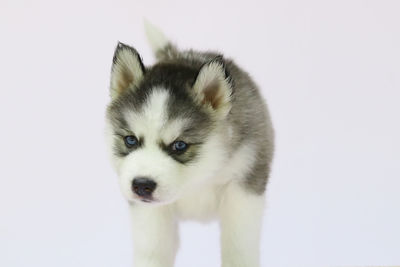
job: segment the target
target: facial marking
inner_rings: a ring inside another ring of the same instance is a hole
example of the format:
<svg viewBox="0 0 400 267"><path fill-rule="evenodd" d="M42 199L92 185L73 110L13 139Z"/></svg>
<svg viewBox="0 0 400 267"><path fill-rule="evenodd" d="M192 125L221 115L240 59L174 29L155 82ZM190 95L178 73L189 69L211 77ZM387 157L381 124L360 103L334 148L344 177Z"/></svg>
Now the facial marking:
<svg viewBox="0 0 400 267"><path fill-rule="evenodd" d="M166 124L161 133L161 139L165 144L169 144L178 139L189 122L188 119L182 119L178 118L171 121L170 121Z"/></svg>
<svg viewBox="0 0 400 267"><path fill-rule="evenodd" d="M162 142L166 145L171 143L181 136L182 132L186 129L189 123L188 119L178 117L174 118L169 118L168 109L169 94L168 91L160 89L154 89L147 99L148 99L139 112L133 111L129 111L125 116L125 120L128 124L128 128L139 138L144 138L146 143L157 143Z"/></svg>
<svg viewBox="0 0 400 267"><path fill-rule="evenodd" d="M146 144L156 143L160 136L160 133L164 127L167 121L168 116L167 115L166 110L168 99L168 92L164 90L158 89L154 89L151 93L146 102L143 106L139 112L133 111L128 112L125 116L125 120L126 120L130 130L137 136L146 138L145 139Z"/></svg>

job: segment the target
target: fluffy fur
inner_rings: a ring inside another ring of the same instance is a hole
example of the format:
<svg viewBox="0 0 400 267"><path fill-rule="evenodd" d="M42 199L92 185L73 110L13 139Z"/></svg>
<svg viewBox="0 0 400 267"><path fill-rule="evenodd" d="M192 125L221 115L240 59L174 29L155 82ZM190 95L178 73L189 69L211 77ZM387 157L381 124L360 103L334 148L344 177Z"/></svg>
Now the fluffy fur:
<svg viewBox="0 0 400 267"><path fill-rule="evenodd" d="M158 60L154 66L145 67L137 51L132 47L119 43L114 54L110 89L111 101L107 109L107 132L113 165L118 174L122 192L130 204L134 238L134 263L136 267L173 267L178 244L178 221L186 219L205 221L218 218L221 228L221 251L223 267L259 267L259 242L265 191L273 153L273 132L266 106L257 87L247 74L231 60L211 52L180 51L168 41L160 31L147 22L146 29L151 46ZM139 177L148 179L157 184L153 192L145 197L133 190L133 180ZM177 141L183 141L188 145L184 151L176 151L173 143ZM130 148L124 141L127 136L134 136L138 142Z"/></svg>

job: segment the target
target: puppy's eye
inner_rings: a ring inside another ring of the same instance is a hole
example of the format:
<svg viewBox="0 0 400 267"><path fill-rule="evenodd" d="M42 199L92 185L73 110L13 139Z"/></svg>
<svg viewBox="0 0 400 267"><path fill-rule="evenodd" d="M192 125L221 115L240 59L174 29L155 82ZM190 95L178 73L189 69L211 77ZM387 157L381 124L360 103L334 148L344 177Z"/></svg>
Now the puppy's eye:
<svg viewBox="0 0 400 267"><path fill-rule="evenodd" d="M173 142L171 147L173 151L180 152L184 152L188 148L188 144L182 141L176 141L174 142Z"/></svg>
<svg viewBox="0 0 400 267"><path fill-rule="evenodd" d="M125 145L129 148L131 148L137 146L139 143L138 139L134 136L125 136L124 139Z"/></svg>

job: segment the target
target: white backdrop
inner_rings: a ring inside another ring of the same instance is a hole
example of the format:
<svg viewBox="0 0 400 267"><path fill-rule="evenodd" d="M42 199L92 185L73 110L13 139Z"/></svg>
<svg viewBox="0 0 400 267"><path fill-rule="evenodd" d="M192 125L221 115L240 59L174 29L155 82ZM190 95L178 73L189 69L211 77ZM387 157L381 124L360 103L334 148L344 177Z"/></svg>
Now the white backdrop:
<svg viewBox="0 0 400 267"><path fill-rule="evenodd" d="M35 266L39 267L130 266L132 258L128 208L119 192L116 177L109 164L104 141L104 110L108 100L109 75L113 50L118 40L131 44L140 51L146 64L152 64L153 58L144 36L142 21L144 17L161 27L168 36L182 48L214 49L222 51L249 71L261 87L270 107L277 134L277 151L269 186L262 249L263 266L310 266L391 265L400 264L400 105L400 1L378 0L298 1L294 0L266 1L80 1L0 1L0 132L0 267ZM182 226L182 244L177 260L177 267L219 266L218 226L187 223Z"/></svg>

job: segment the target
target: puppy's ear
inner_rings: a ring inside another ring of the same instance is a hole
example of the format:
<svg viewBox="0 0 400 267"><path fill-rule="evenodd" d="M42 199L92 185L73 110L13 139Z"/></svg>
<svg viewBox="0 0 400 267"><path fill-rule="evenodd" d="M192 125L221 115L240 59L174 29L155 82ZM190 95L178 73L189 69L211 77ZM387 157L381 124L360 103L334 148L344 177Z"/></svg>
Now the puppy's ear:
<svg viewBox="0 0 400 267"><path fill-rule="evenodd" d="M112 69L111 73L110 90L110 94L113 99L123 92L133 86L137 86L143 77L145 69L139 54L134 48L119 42L116 48L114 53Z"/></svg>
<svg viewBox="0 0 400 267"><path fill-rule="evenodd" d="M231 102L232 88L231 79L227 73L225 68L225 64L222 56L218 56L212 60L202 66L198 74L195 82L193 88L195 95L195 99L201 104L205 106L209 109L215 112L218 117L225 117L229 113L231 106Z"/></svg>

